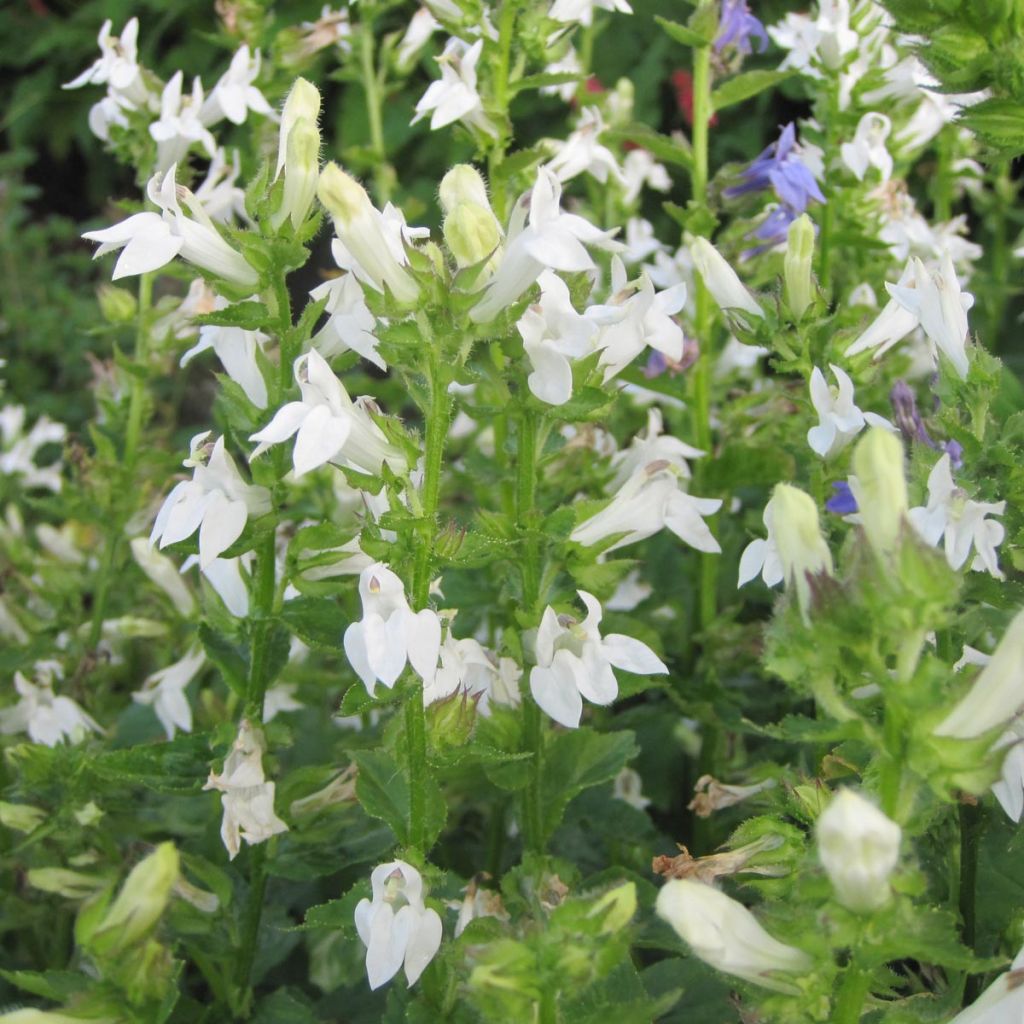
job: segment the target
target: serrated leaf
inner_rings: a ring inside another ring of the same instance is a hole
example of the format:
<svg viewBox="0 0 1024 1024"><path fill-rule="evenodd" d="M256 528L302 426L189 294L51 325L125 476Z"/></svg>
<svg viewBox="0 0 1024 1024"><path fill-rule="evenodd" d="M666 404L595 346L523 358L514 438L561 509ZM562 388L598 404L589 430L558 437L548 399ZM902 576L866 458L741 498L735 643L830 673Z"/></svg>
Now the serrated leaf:
<svg viewBox="0 0 1024 1024"><path fill-rule="evenodd" d="M582 75L563 72L561 73L542 73L526 76L515 83L511 87L513 94L533 89L538 89L578 82L582 80Z"/></svg>
<svg viewBox="0 0 1024 1024"><path fill-rule="evenodd" d="M88 770L101 778L112 781L144 786L157 792L170 793L191 793L199 791L207 779L211 754L207 737L202 734L180 734L170 741L93 754L88 763Z"/></svg>
<svg viewBox="0 0 1024 1024"><path fill-rule="evenodd" d="M639 751L633 732L625 730L610 734L601 734L585 727L574 731L557 734L548 744L543 753L542 820L545 835L551 835L560 823L564 809L570 800L585 789L612 780Z"/></svg>
<svg viewBox="0 0 1024 1024"><path fill-rule="evenodd" d="M0 976L20 990L44 998L59 1002L64 1002L89 985L89 979L83 974L71 971L53 971L4 970L0 969Z"/></svg>
<svg viewBox="0 0 1024 1024"><path fill-rule="evenodd" d="M393 756L385 751L360 751L353 756L359 770L356 786L356 793L362 807L367 814L388 824L401 844L409 844L411 835L411 814L409 782L403 767L397 764ZM427 846L431 845L443 827L448 812L436 781L429 777L425 780L426 800L426 818L425 827Z"/></svg>
<svg viewBox="0 0 1024 1024"><path fill-rule="evenodd" d="M244 699L246 694L248 670L248 660L241 650L225 637L219 634L204 622L199 625L198 636L208 658L217 667L228 686L240 697Z"/></svg>
<svg viewBox="0 0 1024 1024"><path fill-rule="evenodd" d="M735 76L724 82L712 91L711 97L712 111L717 112L750 98L768 89L793 76L795 72L791 70L780 71L776 70L752 70Z"/></svg>
<svg viewBox="0 0 1024 1024"><path fill-rule="evenodd" d="M298 597L283 603L279 617L289 630L309 646L327 649L340 649L342 645L342 636L347 623L337 602L330 598L312 597Z"/></svg>
<svg viewBox="0 0 1024 1024"><path fill-rule="evenodd" d="M1016 154L1024 151L1024 104L1009 99L991 98L964 110L960 115L959 122L965 125L976 134L981 141L1002 151Z"/></svg>
<svg viewBox="0 0 1024 1024"><path fill-rule="evenodd" d="M224 309L215 311L196 317L193 321L200 325L205 325L237 327L247 330L259 330L265 328L271 320L269 311L263 303L253 300L249 300L232 304Z"/></svg>

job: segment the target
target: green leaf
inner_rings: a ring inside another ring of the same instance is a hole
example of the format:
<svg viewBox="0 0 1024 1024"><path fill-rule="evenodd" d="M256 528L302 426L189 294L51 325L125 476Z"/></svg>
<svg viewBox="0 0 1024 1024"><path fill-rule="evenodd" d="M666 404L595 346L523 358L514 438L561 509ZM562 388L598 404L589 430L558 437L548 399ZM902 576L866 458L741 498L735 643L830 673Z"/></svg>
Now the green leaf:
<svg viewBox="0 0 1024 1024"><path fill-rule="evenodd" d="M89 984L89 980L85 975L70 971L54 971L0 970L0 976L18 989L40 997L59 1002L64 1002Z"/></svg>
<svg viewBox="0 0 1024 1024"><path fill-rule="evenodd" d="M780 71L776 70L753 70L735 76L714 89L711 96L712 110L716 112L752 97L768 89L793 76L795 72L791 70Z"/></svg>
<svg viewBox="0 0 1024 1024"><path fill-rule="evenodd" d="M379 751L360 751L353 756L359 770L356 786L357 797L366 813L388 824L401 844L409 844L411 835L411 816L409 783L403 768L397 764L391 752ZM430 776L425 780L426 798L426 840L429 847L442 829L447 815L446 804L436 782Z"/></svg>
<svg viewBox="0 0 1024 1024"><path fill-rule="evenodd" d="M293 634L309 646L336 650L342 647L343 628L346 622L336 601L330 598L314 597L299 597L285 602L282 607L279 618Z"/></svg>
<svg viewBox="0 0 1024 1024"><path fill-rule="evenodd" d="M561 85L582 81L582 75L562 72L564 73L543 73L525 76L511 86L513 94L528 90Z"/></svg>
<svg viewBox="0 0 1024 1024"><path fill-rule="evenodd" d="M208 775L211 754L207 737L202 734L181 734L170 741L99 753L92 756L88 763L88 769L100 778L135 785L142 785L157 792L170 793L193 793L200 790Z"/></svg>
<svg viewBox="0 0 1024 1024"><path fill-rule="evenodd" d="M232 304L222 310L215 311L196 317L194 322L200 325L207 325L237 327L247 330L258 330L266 327L271 319L269 311L263 303L252 300Z"/></svg>
<svg viewBox="0 0 1024 1024"><path fill-rule="evenodd" d="M241 698L245 699L248 673L248 659L240 650L225 637L215 631L204 622L199 625L198 635L208 658L218 669L227 685Z"/></svg>
<svg viewBox="0 0 1024 1024"><path fill-rule="evenodd" d="M675 41L690 47L697 48L709 46L713 42L713 38L700 33L682 24L657 15L655 19L665 32Z"/></svg>
<svg viewBox="0 0 1024 1024"><path fill-rule="evenodd" d="M609 129L602 133L602 140L614 143L632 143L648 151L660 161L690 169L693 164L693 154L688 142L667 137L642 124L632 124L623 128Z"/></svg>
<svg viewBox="0 0 1024 1024"><path fill-rule="evenodd" d="M639 751L632 731L625 730L610 734L600 734L584 727L576 731L560 733L544 749L544 767L541 800L545 835L552 834L561 822L564 809L570 800L585 789L612 780Z"/></svg>
<svg viewBox="0 0 1024 1024"><path fill-rule="evenodd" d="M1010 99L990 98L963 111L959 120L974 132L981 141L1002 151L1015 154L1024 151L1024 104Z"/></svg>

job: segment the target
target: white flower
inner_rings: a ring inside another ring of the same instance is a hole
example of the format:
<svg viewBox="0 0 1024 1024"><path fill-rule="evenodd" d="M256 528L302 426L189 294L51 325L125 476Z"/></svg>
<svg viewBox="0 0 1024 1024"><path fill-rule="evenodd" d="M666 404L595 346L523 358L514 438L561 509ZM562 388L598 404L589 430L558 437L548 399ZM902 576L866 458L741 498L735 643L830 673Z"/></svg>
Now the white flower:
<svg viewBox="0 0 1024 1024"><path fill-rule="evenodd" d="M892 173L893 160L886 147L885 142L891 132L891 121L885 114L870 112L863 115L859 122L852 141L841 145L840 149L842 160L859 180L863 180L870 165L874 167L880 172L883 181L888 180Z"/></svg>
<svg viewBox="0 0 1024 1024"><path fill-rule="evenodd" d="M321 172L317 190L318 196L332 218L338 238L332 245L332 253L338 266L355 274L360 282L382 293L387 289L400 304L411 304L419 297L419 286L406 268L408 262L404 248L412 239L421 233L420 229L407 229L403 214L388 203L383 212L376 209L362 186L333 163L328 163Z"/></svg>
<svg viewBox="0 0 1024 1024"><path fill-rule="evenodd" d="M706 453L685 443L677 438L663 433L663 418L661 410L653 405L648 411L646 432L634 436L629 447L614 453L611 458L611 465L616 471L609 487L615 489L621 487L639 470L653 463L662 462L674 467L683 478L689 479L691 475L688 460L703 457Z"/></svg>
<svg viewBox="0 0 1024 1024"><path fill-rule="evenodd" d="M52 687L55 673L43 668L35 685L18 670L14 675L14 685L20 699L14 706L0 709L0 734L26 732L32 742L54 747L66 738L73 743L81 742L89 731L102 732L100 727L71 697L55 696Z"/></svg>
<svg viewBox="0 0 1024 1024"><path fill-rule="evenodd" d="M657 896L656 911L688 944L696 956L717 970L773 990L797 994L798 988L785 978L785 974L800 974L809 971L813 961L807 953L778 941L768 934L749 910L737 901L709 885L686 879L673 879L666 883Z"/></svg>
<svg viewBox="0 0 1024 1024"><path fill-rule="evenodd" d="M622 255L623 262L629 265L642 262L659 253L664 253L666 246L656 238L653 225L643 217L632 217L627 221L625 233L625 249ZM650 268L647 275L650 276ZM658 287L666 287L662 284Z"/></svg>
<svg viewBox="0 0 1024 1024"><path fill-rule="evenodd" d="M413 613L406 598L402 581L385 564L378 562L361 571L359 589L363 612L362 620L350 624L344 633L344 649L351 665L372 696L378 681L388 688L392 688L408 662L424 681L432 680L436 672L441 643L441 625L437 614L428 608Z"/></svg>
<svg viewBox="0 0 1024 1024"><path fill-rule="evenodd" d="M818 854L840 903L854 912L870 912L883 906L890 897L889 879L898 862L901 837L901 828L870 802L852 790L843 787L831 800L817 822L816 831Z"/></svg>
<svg viewBox="0 0 1024 1024"><path fill-rule="evenodd" d="M1024 703L1020 683L1024 670L1024 610L1014 617L987 664L982 669L971 688L935 730L935 735L966 739L974 738L1014 718Z"/></svg>
<svg viewBox="0 0 1024 1024"><path fill-rule="evenodd" d="M582 77L583 69L576 51L571 45L565 56L560 59L549 64L544 69L544 74L568 74ZM557 85L542 86L539 91L541 95L558 96L564 103L571 103L577 91L578 81L570 81Z"/></svg>
<svg viewBox="0 0 1024 1024"><path fill-rule="evenodd" d="M569 538L585 546L591 546L611 536L625 534L605 550L609 552L647 538L666 527L689 545L701 551L718 553L721 549L702 517L714 514L721 506L721 500L695 497L680 489L680 471L662 462L655 462L639 469L624 483L605 508L576 527Z"/></svg>
<svg viewBox="0 0 1024 1024"><path fill-rule="evenodd" d="M471 45L456 37L448 39L441 57L436 58L443 78L432 83L416 105L413 124L431 112L430 128L435 131L458 120L490 136L497 135L497 127L484 113L481 98L477 90L477 77L476 66L480 59L484 43L482 37Z"/></svg>
<svg viewBox="0 0 1024 1024"><path fill-rule="evenodd" d="M626 0L555 0L548 14L552 20L568 23L577 23L584 26L591 26L595 9L626 13L632 13L632 9Z"/></svg>
<svg viewBox="0 0 1024 1024"><path fill-rule="evenodd" d="M205 566L200 568L201 573L213 589L233 617L241 619L247 618L249 614L248 585L242 571L243 566L247 566L251 560L251 551L235 558L214 558ZM198 556L190 555L182 565L181 572L185 573L195 565L200 565Z"/></svg>
<svg viewBox="0 0 1024 1024"><path fill-rule="evenodd" d="M1024 1016L1024 985L1020 984L1021 972L1024 968L1024 948L1022 948L1012 963L1009 971L1005 972L983 992L973 1004L965 1009L949 1022L949 1024L1017 1024Z"/></svg>
<svg viewBox="0 0 1024 1024"><path fill-rule="evenodd" d="M275 119L276 115L260 91L252 84L259 75L261 59L259 50L252 56L247 45L243 45L234 55L227 71L222 75L202 106L200 116L203 123L209 127L224 118L237 125L244 123L249 111Z"/></svg>
<svg viewBox="0 0 1024 1024"><path fill-rule="evenodd" d="M622 201L628 205L638 200L643 186L659 192L668 192L671 188L671 180L665 167L656 161L648 149L636 148L627 153L623 161L622 175L625 185L625 191Z"/></svg>
<svg viewBox="0 0 1024 1024"><path fill-rule="evenodd" d="M304 705L293 696L296 689L296 684L290 683L279 683L267 689L265 694L262 720L264 724L271 722L279 713L301 710Z"/></svg>
<svg viewBox="0 0 1024 1024"><path fill-rule="evenodd" d="M195 599L183 580L177 567L169 558L153 550L147 538L141 536L132 539L130 544L133 557L146 576L166 593L181 616L189 618L195 610Z"/></svg>
<svg viewBox="0 0 1024 1024"><path fill-rule="evenodd" d="M519 199L514 210L500 264L483 298L470 312L470 318L477 323L487 322L512 303L536 280L545 267L565 272L592 271L596 268L583 243L612 251L620 249L622 244L612 241L613 232L603 232L580 216L563 212L560 207L562 185L548 169L541 167L537 173L537 181L530 192ZM528 222L525 215L528 207Z"/></svg>
<svg viewBox="0 0 1024 1024"><path fill-rule="evenodd" d="M999 568L996 548L1006 535L1003 524L984 518L988 515L1001 515L1005 512L1006 502L992 503L972 501L953 481L950 454L942 456L931 470L928 480L928 504L909 509L908 518L921 537L929 544L935 546L942 540L948 564L954 569L959 569L965 564L973 547L976 553L970 568L977 570L986 570L1000 580L1004 576Z"/></svg>
<svg viewBox="0 0 1024 1024"><path fill-rule="evenodd" d="M184 159L193 144L199 142L212 158L217 152L216 140L198 116L203 103L203 89L199 77L194 78L191 97L182 97L183 72L179 70L167 83L161 95L159 118L149 124L149 133L157 143L157 171L164 172Z"/></svg>
<svg viewBox="0 0 1024 1024"><path fill-rule="evenodd" d="M22 486L29 489L43 488L59 494L62 486L61 470L62 466L60 457L43 468L35 463L38 453L45 445L60 444L66 438L66 427L44 415L39 417L29 431L25 434L26 408L19 405L7 405L0 408L0 475L21 477Z"/></svg>
<svg viewBox="0 0 1024 1024"><path fill-rule="evenodd" d="M762 516L767 534L766 539L754 539L741 555L737 585L742 586L760 573L767 586L773 586L785 579L787 588L795 586L802 615L807 622L811 595L809 576L825 573L831 575L833 566L830 550L821 534L817 509L810 497L791 485L781 483L776 486Z"/></svg>
<svg viewBox="0 0 1024 1024"><path fill-rule="evenodd" d="M433 35L441 26L429 9L421 6L412 16L396 52L396 62L401 69L411 68L423 48Z"/></svg>
<svg viewBox="0 0 1024 1024"><path fill-rule="evenodd" d="M230 164L225 149L217 149L212 158L205 177L194 193L195 199L210 218L216 222L228 224L235 219L247 221L244 190L234 184L241 172L239 150L233 150Z"/></svg>
<svg viewBox="0 0 1024 1024"><path fill-rule="evenodd" d="M860 45L860 37L850 26L850 12L848 0L819 0L818 17L813 20L804 14L788 13L781 23L768 27L768 32L775 43L789 52L780 66L780 70L792 68L809 77L823 78L821 67L833 71L838 70Z"/></svg>
<svg viewBox="0 0 1024 1024"><path fill-rule="evenodd" d="M838 384L838 390L829 387L822 372L815 366L810 381L810 392L812 403L819 417L819 425L810 429L807 435L808 444L821 458L830 458L839 452L868 424L894 429L883 417L871 412L864 413L855 405L853 383L847 374L838 366L830 363L830 368Z"/></svg>
<svg viewBox="0 0 1024 1024"><path fill-rule="evenodd" d="M387 370L387 365L376 349L379 343L375 335L376 319L366 304L365 295L354 274L349 273L327 281L313 289L309 294L316 302L327 296L325 311L330 319L313 339L313 344L326 358L351 350L368 360L382 370Z"/></svg>
<svg viewBox="0 0 1024 1024"><path fill-rule="evenodd" d="M570 399L572 391L572 362L593 352L598 326L595 318L580 314L574 309L566 283L554 271L544 270L538 278L541 294L539 301L527 309L516 325L523 340L524 348L533 368L528 378L529 389L540 400L552 405L563 405Z"/></svg>
<svg viewBox="0 0 1024 1024"><path fill-rule="evenodd" d="M227 375L242 388L251 403L261 409L266 409L268 401L266 383L257 358L257 351L262 351L269 337L261 332L231 326L203 325L200 329L198 343L182 355L180 365L185 366L198 354L212 349L220 361Z"/></svg>
<svg viewBox="0 0 1024 1024"><path fill-rule="evenodd" d="M270 510L270 492L265 488L247 484L240 475L231 456L226 452L223 437L218 438L211 450L205 444L209 431L193 437L190 447L190 457L183 463L194 468L193 479L177 483L165 500L156 518L150 538L151 545L159 539L161 549L189 537L198 530L200 566L205 572L213 561L240 537L250 516L258 517ZM203 461L208 451L208 462Z"/></svg>
<svg viewBox="0 0 1024 1024"><path fill-rule="evenodd" d="M138 19L133 17L126 24L119 38L111 35L112 22L109 18L103 22L98 38L101 55L91 66L62 88L75 89L89 84L96 85L107 84L113 97L126 99L131 106L145 105L150 95L143 81L137 57Z"/></svg>
<svg viewBox="0 0 1024 1024"><path fill-rule="evenodd" d="M251 845L263 842L277 834L288 831L288 827L274 812L275 783L266 781L262 765L263 745L262 734L246 719L242 719L236 739L219 775L211 771L203 790L220 790L223 813L221 837L231 860L239 853L241 838Z"/></svg>
<svg viewBox="0 0 1024 1024"><path fill-rule="evenodd" d="M613 798L621 800L640 811L645 810L652 802L642 794L642 778L634 769L624 767L616 777L613 784Z"/></svg>
<svg viewBox="0 0 1024 1024"><path fill-rule="evenodd" d="M641 675L666 674L669 670L646 644L622 634L611 634L602 638L598 629L602 616L601 604L590 594L581 590L577 592L587 609L587 617L580 623L567 616L559 616L550 605L545 610L536 637L536 664L530 675L530 690L537 704L556 722L570 728L578 727L582 712L582 697L598 705L609 705L618 695L618 685L611 668L616 667Z"/></svg>
<svg viewBox="0 0 1024 1024"><path fill-rule="evenodd" d="M250 440L260 442L251 457L256 458L275 444L281 443L296 435L293 457L296 478L332 460L366 473L379 473L385 460L392 465L405 465L401 453L389 443L366 411L362 399L353 402L342 384L319 353L312 349L295 361L294 373L301 392L301 400L287 403L275 415L268 425L251 436Z"/></svg>
<svg viewBox="0 0 1024 1024"><path fill-rule="evenodd" d="M123 250L115 265L113 279L154 271L164 266L178 255L199 267L242 287L256 287L260 277L246 260L222 238L206 211L189 190L175 185L176 167L172 166L164 175L154 175L147 188L149 199L162 209L162 215L149 211L136 214L107 229L84 233L82 237L101 243L93 258L118 249ZM179 204L179 197L192 216L186 216Z"/></svg>
<svg viewBox="0 0 1024 1024"><path fill-rule="evenodd" d="M756 318L763 318L764 312L729 264L706 238L698 237L689 245L694 265L700 273L705 286L722 310L738 310Z"/></svg>
<svg viewBox="0 0 1024 1024"><path fill-rule="evenodd" d="M376 867L371 874L372 900L362 899L356 907L355 922L358 933L367 950L365 962L370 989L375 990L393 978L403 966L408 985L413 985L436 954L441 944L443 932L441 919L437 912L424 904L422 876L415 868L403 861L397 860Z"/></svg>
<svg viewBox="0 0 1024 1024"><path fill-rule="evenodd" d="M464 888L465 897L462 901L449 901L447 905L451 908L459 910L454 932L456 939L460 936L471 921L484 917L493 917L505 922L510 919L499 892L485 888L478 884L479 875L471 879L469 885Z"/></svg>
<svg viewBox="0 0 1024 1024"><path fill-rule="evenodd" d="M563 183L585 172L591 174L598 182L605 183L610 176L625 187L626 183L615 156L608 148L599 142L600 135L606 128L599 109L593 105L584 108L575 128L566 140L551 140L550 144L555 151L555 155L545 166Z"/></svg>
<svg viewBox="0 0 1024 1024"><path fill-rule="evenodd" d="M494 688L492 682L499 672L497 664L477 640L470 638L456 639L449 628L440 649L440 664L432 679L424 679L423 704L427 705L445 699L461 690L470 697L489 692Z"/></svg>
<svg viewBox="0 0 1024 1024"><path fill-rule="evenodd" d="M614 593L605 603L606 610L613 611L631 611L648 598L653 594L653 587L642 580L639 571L634 569L619 583Z"/></svg>
<svg viewBox="0 0 1024 1024"><path fill-rule="evenodd" d="M615 255L612 259L611 278L612 301L608 305L592 308L588 313L595 318L605 314L605 322L596 343L601 352L599 365L604 371L604 383L608 382L626 367L648 346L661 353L672 362L681 361L684 350L684 337L682 329L672 317L685 307L688 286L679 284L657 294L648 275L642 271L638 286L627 290L626 271L620 258Z"/></svg>
<svg viewBox="0 0 1024 1024"><path fill-rule="evenodd" d="M991 790L1007 815L1014 823L1019 823L1024 812L1024 721L1014 721L996 744L994 750L1007 749L1002 762L1000 779L992 785Z"/></svg>
<svg viewBox="0 0 1024 1024"><path fill-rule="evenodd" d="M185 689L205 663L205 654L201 647L194 647L185 657L165 668L150 675L145 681L141 689L132 694L132 699L138 703L152 706L169 740L174 738L176 728L188 734L192 728L192 715Z"/></svg>
<svg viewBox="0 0 1024 1024"><path fill-rule="evenodd" d="M921 326L930 340L950 361L961 379L967 379L968 361L965 345L968 331L967 312L973 305L973 295L961 289L950 254L945 252L938 271L930 272L920 258L912 256L897 285L886 284L891 300L863 334L846 349L847 357L872 348L876 348L874 359L878 358L916 327Z"/></svg>

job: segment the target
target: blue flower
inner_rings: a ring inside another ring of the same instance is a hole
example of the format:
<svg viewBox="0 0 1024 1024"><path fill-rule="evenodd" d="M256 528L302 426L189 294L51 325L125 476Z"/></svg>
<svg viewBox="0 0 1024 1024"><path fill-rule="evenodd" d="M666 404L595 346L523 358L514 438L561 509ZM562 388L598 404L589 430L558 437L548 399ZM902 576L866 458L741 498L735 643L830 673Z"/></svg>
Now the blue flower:
<svg viewBox="0 0 1024 1024"><path fill-rule="evenodd" d="M748 55L752 52L751 37L756 37L760 44L757 52L762 53L767 49L769 41L765 28L761 21L751 13L746 0L723 0L718 31L714 44L715 51L721 53L732 45L740 55Z"/></svg>
<svg viewBox="0 0 1024 1024"><path fill-rule="evenodd" d="M848 515L858 512L858 507L849 485L846 481L837 481L832 484L834 494L826 503L825 507L828 512L839 515Z"/></svg>
<svg viewBox="0 0 1024 1024"><path fill-rule="evenodd" d="M725 197L732 198L752 192L763 191L772 188L782 203L791 208L794 217L804 212L811 201L825 203L825 198L809 168L803 164L795 150L796 138L793 122L784 127L778 140L766 148L741 175L743 183L724 190Z"/></svg>

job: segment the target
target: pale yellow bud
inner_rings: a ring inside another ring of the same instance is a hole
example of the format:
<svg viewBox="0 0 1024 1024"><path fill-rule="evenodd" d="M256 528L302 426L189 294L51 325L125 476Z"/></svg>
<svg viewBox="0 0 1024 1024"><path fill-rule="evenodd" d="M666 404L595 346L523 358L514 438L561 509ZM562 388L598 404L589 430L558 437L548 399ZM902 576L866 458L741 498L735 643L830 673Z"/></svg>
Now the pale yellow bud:
<svg viewBox="0 0 1024 1024"><path fill-rule="evenodd" d="M137 313L137 303L136 298L130 291L113 285L102 284L97 291L101 314L108 323L115 324L129 323L135 320Z"/></svg>
<svg viewBox="0 0 1024 1024"><path fill-rule="evenodd" d="M286 166L288 141L295 125L301 121L307 121L315 127L319 116L321 101L319 92L314 85L302 78L298 78L290 91L283 108L279 134L279 147L275 178L280 175L281 171Z"/></svg>
<svg viewBox="0 0 1024 1024"><path fill-rule="evenodd" d="M501 238L501 230L491 210L474 203L462 203L454 208L445 219L443 225L443 234L448 247L459 266L463 268L477 264L491 255L499 245Z"/></svg>
<svg viewBox="0 0 1024 1024"><path fill-rule="evenodd" d="M47 817L47 813L42 810L27 804L14 804L0 801L0 825L25 833L33 832Z"/></svg>
<svg viewBox="0 0 1024 1024"><path fill-rule="evenodd" d="M458 206L464 203L471 203L490 210L490 205L484 180L478 171L469 164L460 164L450 169L442 179L439 189L439 197L442 210L448 215Z"/></svg>
<svg viewBox="0 0 1024 1024"><path fill-rule="evenodd" d="M283 199L281 205L272 218L272 225L277 229L288 218L296 230L305 220L316 193L319 171L320 133L314 121L300 118L293 126L287 140Z"/></svg>
<svg viewBox="0 0 1024 1024"><path fill-rule="evenodd" d="M821 531L817 507L809 495L791 485L780 483L775 487L770 504L770 529L783 567L787 587L795 586L802 617L808 622L811 595L809 575L826 574L831 575L833 567L831 553Z"/></svg>
<svg viewBox="0 0 1024 1024"><path fill-rule="evenodd" d="M814 251L815 233L813 223L805 212L789 226L787 246L784 263L785 298L790 310L797 319L801 317L813 300L812 265Z"/></svg>
<svg viewBox="0 0 1024 1024"><path fill-rule="evenodd" d="M891 552L896 545L908 507L902 444L896 435L881 427L871 427L855 448L852 459L853 477L850 486L857 503L862 525L869 541L877 553Z"/></svg>

